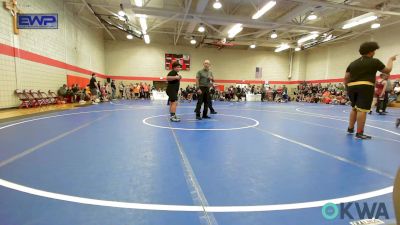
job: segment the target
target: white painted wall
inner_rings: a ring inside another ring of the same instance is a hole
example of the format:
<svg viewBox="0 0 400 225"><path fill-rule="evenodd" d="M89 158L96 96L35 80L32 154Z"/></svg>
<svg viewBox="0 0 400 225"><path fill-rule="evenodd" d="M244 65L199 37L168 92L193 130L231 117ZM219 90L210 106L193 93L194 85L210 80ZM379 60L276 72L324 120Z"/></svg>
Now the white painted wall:
<svg viewBox="0 0 400 225"><path fill-rule="evenodd" d="M303 51L301 52L295 52L294 54L293 65L292 80L296 81L297 80L305 80L306 78L307 57L307 53Z"/></svg>
<svg viewBox="0 0 400 225"><path fill-rule="evenodd" d="M72 12L65 7L63 1L45 0L18 0L18 6L23 13L59 13L59 29L55 30L20 30L20 35L14 35L12 28L12 18L9 12L1 7L0 12L0 43L28 51L86 69L96 71L101 73L105 73L104 54L104 47L103 34L101 30L91 29L83 24ZM83 75L75 72L49 66L21 59L3 55L0 55L0 108L12 107L18 105L18 100L14 94L14 89L56 90L65 83L67 74Z"/></svg>
<svg viewBox="0 0 400 225"><path fill-rule="evenodd" d="M375 57L379 59L386 64L388 58L393 55L400 53L400 43L397 39L400 34L400 27L395 25L389 27L376 30L370 35L364 35L352 40L348 40L330 45L316 48L306 51L307 56L306 63L306 79L310 80L336 78L342 78L348 65L360 56L358 52L360 44L366 41L377 41L381 47L376 53ZM400 65L399 61L396 61L392 74L400 74Z"/></svg>
<svg viewBox="0 0 400 225"><path fill-rule="evenodd" d="M142 44L141 41L106 41L105 45L106 59L106 73L111 75L126 76L157 77L165 76L168 72L164 67L165 53L176 53L189 54L191 57L191 71L187 72L184 71L180 73L186 78L195 78L196 72L201 69L204 59L211 60L213 70L216 79L255 80L255 73L256 67L263 67L263 76L262 80L286 80L289 73L289 57L288 53L276 53L258 50L240 50L224 49L220 51L213 48L199 48L180 46L151 44L149 45Z"/></svg>

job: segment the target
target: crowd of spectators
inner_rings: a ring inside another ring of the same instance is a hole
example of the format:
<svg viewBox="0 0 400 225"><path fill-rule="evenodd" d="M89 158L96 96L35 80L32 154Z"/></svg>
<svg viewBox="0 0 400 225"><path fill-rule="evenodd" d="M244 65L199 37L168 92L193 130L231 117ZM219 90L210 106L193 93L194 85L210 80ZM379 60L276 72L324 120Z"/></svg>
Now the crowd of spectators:
<svg viewBox="0 0 400 225"><path fill-rule="evenodd" d="M349 100L347 95L345 91L345 87L343 83L331 84L329 83L323 86L320 82L316 84L303 82L297 86L297 88L294 92L294 98L296 102L319 103L329 104L344 105L349 104Z"/></svg>
<svg viewBox="0 0 400 225"><path fill-rule="evenodd" d="M290 100L287 87L284 85L277 88L275 86L274 88L263 85L239 85L235 86L231 85L231 86L225 88L223 91L218 88L212 87L210 89L211 98L214 100L225 101L247 101L246 97L249 95L260 95L262 101L278 101L276 102L284 101L286 102ZM186 100L190 101L198 99L197 98L196 86L188 85L185 89L181 87L180 94L182 101Z"/></svg>
<svg viewBox="0 0 400 225"><path fill-rule="evenodd" d="M128 85L126 85L122 82L120 82L119 86L119 90L120 94L119 97L123 99L150 99L151 94L151 90L154 90L150 84L144 83L138 83L134 84L132 83Z"/></svg>
<svg viewBox="0 0 400 225"><path fill-rule="evenodd" d="M84 103L90 100L94 93L96 99L99 101L104 102L117 99L150 99L150 95L151 85L146 83L139 83L126 85L122 82L119 83L118 90L114 79L110 83L97 81L97 88L90 88L89 83L87 86L81 87L77 84L73 84L72 86L68 86L65 84L59 88L57 94L61 100L67 103Z"/></svg>
<svg viewBox="0 0 400 225"><path fill-rule="evenodd" d="M285 85L280 86L258 85L233 85L226 87L223 91L218 88L211 87L210 92L213 100L226 101L246 101L247 95L261 95L261 101L287 102L291 101L311 103L318 103L329 104L346 105L350 104L344 85L340 83L333 84L329 83L324 85L320 83L311 83L303 82L293 89L290 95L288 89ZM105 102L116 98L123 99L150 99L152 91L163 91L161 90L156 90L154 86L146 83L135 83L125 84L121 82L117 86L113 79L110 83L97 81L96 98ZM80 87L77 83L69 87L64 84L58 91L58 95L63 101L73 103L78 102L83 103L91 99L92 94L90 86ZM179 94L181 101L186 101L190 102L197 99L198 95L196 85L187 85L186 88L180 88ZM393 101L400 101L400 85L399 81L394 81L391 89L389 93L389 103Z"/></svg>
<svg viewBox="0 0 400 225"><path fill-rule="evenodd" d="M323 85L320 83L315 84L303 82L297 86L297 87L294 91L294 99L296 102L319 103L329 104L348 105L350 104L345 88L345 86L341 83L332 84L330 83ZM398 80L396 81L390 81L394 84L389 87L387 91L388 95L388 100L387 104L396 101L400 101L400 84ZM378 79L377 83L380 81Z"/></svg>

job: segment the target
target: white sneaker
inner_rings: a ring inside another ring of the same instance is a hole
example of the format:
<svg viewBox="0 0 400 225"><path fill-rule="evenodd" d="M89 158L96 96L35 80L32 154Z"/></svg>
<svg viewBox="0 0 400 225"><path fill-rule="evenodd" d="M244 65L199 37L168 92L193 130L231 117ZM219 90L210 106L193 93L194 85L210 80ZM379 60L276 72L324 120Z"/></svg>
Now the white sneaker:
<svg viewBox="0 0 400 225"><path fill-rule="evenodd" d="M181 121L180 118L179 118L175 116L171 116L170 119L171 122L180 122Z"/></svg>
<svg viewBox="0 0 400 225"><path fill-rule="evenodd" d="M98 105L98 103L96 102L92 102L93 105Z"/></svg>

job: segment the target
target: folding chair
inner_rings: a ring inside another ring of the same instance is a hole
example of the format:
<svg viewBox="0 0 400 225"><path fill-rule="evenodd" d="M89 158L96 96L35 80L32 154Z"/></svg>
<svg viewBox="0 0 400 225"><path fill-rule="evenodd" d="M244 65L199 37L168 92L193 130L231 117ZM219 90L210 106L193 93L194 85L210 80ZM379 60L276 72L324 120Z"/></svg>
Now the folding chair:
<svg viewBox="0 0 400 225"><path fill-rule="evenodd" d="M50 98L45 92L38 90L38 94L43 100L45 105L47 105L51 104Z"/></svg>
<svg viewBox="0 0 400 225"><path fill-rule="evenodd" d="M35 107L39 105L37 101L36 101L34 96L29 92L31 91L29 91L25 89L24 88L23 92L27 97L29 100L32 107Z"/></svg>
<svg viewBox="0 0 400 225"><path fill-rule="evenodd" d="M51 93L50 89L46 95L48 96L50 104L56 104L57 102L57 97L52 96L52 93L51 95L52 92Z"/></svg>
<svg viewBox="0 0 400 225"><path fill-rule="evenodd" d="M29 99L21 90L17 89L16 88L15 93L18 97L21 102L21 105L20 103L19 108L25 107L28 108L31 106L31 103Z"/></svg>
<svg viewBox="0 0 400 225"><path fill-rule="evenodd" d="M50 97L52 97L54 102L52 103L57 104L61 104L61 100L60 100L58 95L53 91L49 90L49 92L48 92Z"/></svg>
<svg viewBox="0 0 400 225"><path fill-rule="evenodd" d="M30 93L34 98L37 103L38 106L41 106L45 104L45 100L40 96L39 95L37 91L30 90Z"/></svg>

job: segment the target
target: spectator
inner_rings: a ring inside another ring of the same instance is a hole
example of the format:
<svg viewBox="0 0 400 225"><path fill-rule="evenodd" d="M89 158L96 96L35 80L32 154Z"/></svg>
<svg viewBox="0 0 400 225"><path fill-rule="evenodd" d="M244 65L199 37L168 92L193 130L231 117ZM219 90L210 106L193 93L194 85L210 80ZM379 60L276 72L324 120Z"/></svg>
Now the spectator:
<svg viewBox="0 0 400 225"><path fill-rule="evenodd" d="M78 96L79 88L78 84L74 84L72 88L72 97L73 95L72 100L73 102L77 102Z"/></svg>
<svg viewBox="0 0 400 225"><path fill-rule="evenodd" d="M261 95L261 101L264 102L266 94L266 90L265 85L261 85L260 89Z"/></svg>
<svg viewBox="0 0 400 225"><path fill-rule="evenodd" d="M112 80L111 85L111 93L112 91L111 98L113 100L115 100L116 87L115 82L116 81Z"/></svg>
<svg viewBox="0 0 400 225"><path fill-rule="evenodd" d="M237 98L238 103L241 99L241 95L242 89L241 90L240 86L237 86L235 90L234 88L234 93Z"/></svg>
<svg viewBox="0 0 400 225"><path fill-rule="evenodd" d="M137 82L133 89L134 94L134 98L137 99L140 97L140 86Z"/></svg>
<svg viewBox="0 0 400 225"><path fill-rule="evenodd" d="M65 84L61 87L60 87L57 93L60 98L61 101L65 101L64 99L66 98L67 94L67 85Z"/></svg>
<svg viewBox="0 0 400 225"><path fill-rule="evenodd" d="M94 73L92 73L92 77L90 81L89 85L91 96L92 105L93 104L99 104L96 101L98 95L99 87L99 82L96 81L96 74Z"/></svg>
<svg viewBox="0 0 400 225"><path fill-rule="evenodd" d="M400 93L400 84L397 82L395 85L394 89L394 93L397 95L399 95Z"/></svg>
<svg viewBox="0 0 400 225"><path fill-rule="evenodd" d="M149 87L146 82L143 86L144 97L145 99L149 99L150 98L149 91Z"/></svg>
<svg viewBox="0 0 400 225"><path fill-rule="evenodd" d="M122 98L123 100L124 96L124 92L125 86L122 81L121 83L120 81L119 90L120 94L120 98Z"/></svg>
<svg viewBox="0 0 400 225"><path fill-rule="evenodd" d="M105 88L107 100L111 100L112 98L112 89L110 83L108 83L106 82L104 86Z"/></svg>
<svg viewBox="0 0 400 225"><path fill-rule="evenodd" d="M98 87L98 91L97 94L99 98L101 96L100 89L102 86L100 81L97 82Z"/></svg>
<svg viewBox="0 0 400 225"><path fill-rule="evenodd" d="M379 115L383 115L386 114L385 111L388 100L388 92L385 90L387 90L388 82L388 76L389 75L381 73L380 78L376 83L375 90L375 94L377 98L377 104L376 111Z"/></svg>

